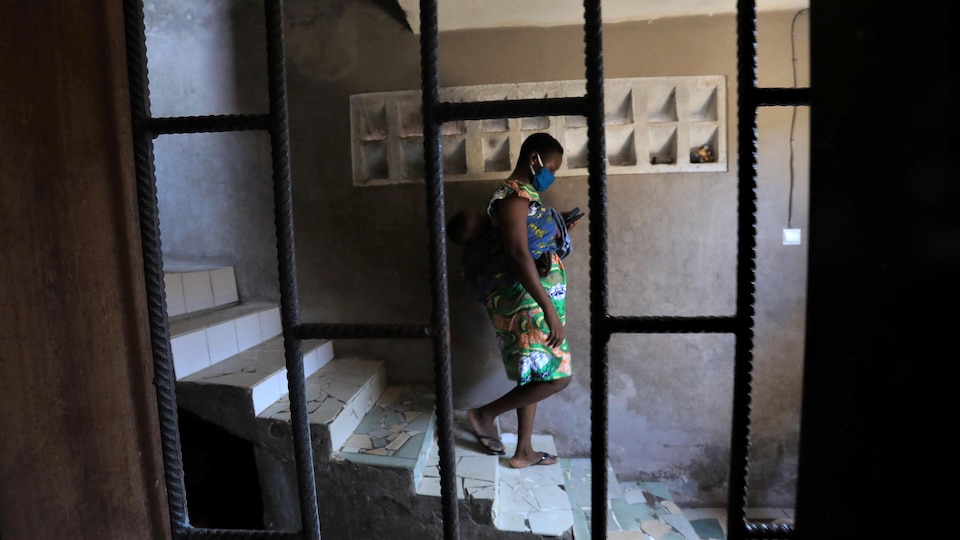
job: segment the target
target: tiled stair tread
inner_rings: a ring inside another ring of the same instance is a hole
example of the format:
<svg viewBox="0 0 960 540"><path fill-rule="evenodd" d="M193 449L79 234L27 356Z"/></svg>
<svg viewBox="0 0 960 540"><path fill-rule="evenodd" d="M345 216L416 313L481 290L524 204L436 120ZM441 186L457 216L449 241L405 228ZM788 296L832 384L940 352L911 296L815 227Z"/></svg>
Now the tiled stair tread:
<svg viewBox="0 0 960 540"><path fill-rule="evenodd" d="M196 314L187 314L182 318L170 321L170 334L174 337L218 324L230 320L278 307L276 304L265 302L251 302L249 303L242 303L216 308Z"/></svg>
<svg viewBox="0 0 960 540"><path fill-rule="evenodd" d="M527 532L548 536L561 536L574 526L571 499L566 492L564 472L560 464L532 466L516 470L509 465L509 457L513 455L517 444L516 433L502 433L501 438L507 451L500 461L498 493L494 507L497 527L501 530ZM534 434L532 442L535 449L557 455L557 450L552 435Z"/></svg>
<svg viewBox="0 0 960 540"><path fill-rule="evenodd" d="M310 423L324 425L336 420L346 404L354 400L361 389L368 385L369 381L383 370L383 361L354 358L336 358L305 379L307 406ZM262 412L259 416L285 421L290 421L290 411L289 394L284 394L281 398ZM358 416L358 421L366 411Z"/></svg>
<svg viewBox="0 0 960 540"><path fill-rule="evenodd" d="M362 419L339 452L341 458L352 462L414 470L421 461L421 467L425 467L434 433L434 422L435 394L431 388L423 387L391 386L384 390L377 402Z"/></svg>
<svg viewBox="0 0 960 540"><path fill-rule="evenodd" d="M456 475L457 491L458 498L471 500L480 499L492 501L496 499L496 484L498 479L499 457L480 451L477 445L472 444L455 432ZM421 479L417 484L417 493L421 495L439 497L441 493L439 463L439 448L435 439L430 448L429 457Z"/></svg>
<svg viewBox="0 0 960 540"><path fill-rule="evenodd" d="M282 374L285 385L286 377L284 340L282 336L277 336L181 379L185 382L227 385L251 389L267 380ZM308 377L332 357L332 342L325 340L311 340L303 342L304 371ZM322 357L314 352L321 348L330 350Z"/></svg>
<svg viewBox="0 0 960 540"><path fill-rule="evenodd" d="M656 482L618 482L608 460L607 465L608 505L606 509L608 538L624 540L632 539L645 540L652 538L656 540L706 540L683 514L664 485ZM565 480L565 485L572 503L574 518L574 540L590 540L592 464L590 458L570 459L561 459Z"/></svg>
<svg viewBox="0 0 960 540"><path fill-rule="evenodd" d="M164 273L181 273L203 271L211 271L223 268L225 266L206 263L201 263L184 260L164 260L163 269Z"/></svg>

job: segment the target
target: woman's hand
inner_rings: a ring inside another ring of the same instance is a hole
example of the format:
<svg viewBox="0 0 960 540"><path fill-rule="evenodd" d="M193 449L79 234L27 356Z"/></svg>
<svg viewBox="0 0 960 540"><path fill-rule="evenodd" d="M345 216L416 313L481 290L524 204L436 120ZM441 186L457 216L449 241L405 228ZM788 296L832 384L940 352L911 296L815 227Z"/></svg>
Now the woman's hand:
<svg viewBox="0 0 960 540"><path fill-rule="evenodd" d="M550 309L544 309L545 321L550 330L546 343L550 348L557 348L562 344L565 338L565 328L555 309L551 304Z"/></svg>
<svg viewBox="0 0 960 540"><path fill-rule="evenodd" d="M579 213L579 216L574 219L566 224L566 228L568 232L572 230L579 222L583 218L585 214L583 213ZM562 213L560 214L563 216L567 216L571 213L575 211L579 212L579 208L575 208Z"/></svg>

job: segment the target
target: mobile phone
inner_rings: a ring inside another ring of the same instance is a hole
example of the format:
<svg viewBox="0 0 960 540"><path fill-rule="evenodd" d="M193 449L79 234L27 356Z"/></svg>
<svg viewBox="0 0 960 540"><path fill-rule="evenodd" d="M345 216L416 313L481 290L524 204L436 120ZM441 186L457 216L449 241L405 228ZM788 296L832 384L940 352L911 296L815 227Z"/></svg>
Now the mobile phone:
<svg viewBox="0 0 960 540"><path fill-rule="evenodd" d="M585 214L580 211L579 207L575 207L575 208L562 215L565 223L568 227L575 222L582 218Z"/></svg>

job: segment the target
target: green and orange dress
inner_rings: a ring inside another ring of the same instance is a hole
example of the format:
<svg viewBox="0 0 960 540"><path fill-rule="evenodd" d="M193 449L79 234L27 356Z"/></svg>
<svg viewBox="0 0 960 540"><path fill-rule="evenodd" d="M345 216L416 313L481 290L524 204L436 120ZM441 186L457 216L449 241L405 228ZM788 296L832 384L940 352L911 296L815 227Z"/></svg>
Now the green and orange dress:
<svg viewBox="0 0 960 540"><path fill-rule="evenodd" d="M487 297L484 303L493 324L508 378L522 385L532 382L548 381L572 376L569 346L566 339L557 347L549 347L546 342L550 332L543 311L519 281L513 279L493 290ZM508 180L499 185L486 209L497 226L496 202L514 194L529 201L528 220L528 240L531 256L546 253L552 259L549 270L541 280L541 284L547 292L561 321L565 324L566 320L565 302L567 281L566 274L561 258L556 251L556 226L551 227L552 220L547 209L542 206L539 193L529 184Z"/></svg>

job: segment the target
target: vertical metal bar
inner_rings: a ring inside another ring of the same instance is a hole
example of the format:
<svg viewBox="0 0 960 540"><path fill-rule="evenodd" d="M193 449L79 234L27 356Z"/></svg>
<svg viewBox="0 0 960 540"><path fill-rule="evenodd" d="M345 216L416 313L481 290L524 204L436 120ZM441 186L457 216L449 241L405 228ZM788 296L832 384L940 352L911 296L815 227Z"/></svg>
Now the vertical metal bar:
<svg viewBox="0 0 960 540"><path fill-rule="evenodd" d="M591 520L592 538L606 538L607 477L606 468L608 448L608 346L610 334L607 323L608 316L607 255L607 203L605 165L604 94L604 78L600 0L584 0L585 21L584 26L586 85L585 113L588 129L588 205L591 215L589 227L590 251L591 382L591 464L593 472L591 494L592 505Z"/></svg>
<svg viewBox="0 0 960 540"><path fill-rule="evenodd" d="M156 387L165 480L172 533L174 537L188 524L188 517L175 390L175 377L165 296L152 135L146 126L149 119L150 109L143 4L141 0L124 0L125 39L133 132L133 142L144 269L154 371L154 383Z"/></svg>
<svg viewBox="0 0 960 540"><path fill-rule="evenodd" d="M746 505L750 427L753 334L756 268L755 258L756 244L757 181L756 177L757 131L756 93L757 77L756 9L754 0L738 0L737 4L738 158L738 223L736 325L734 369L733 405L727 518L729 540L742 540L746 535L744 506Z"/></svg>
<svg viewBox="0 0 960 540"><path fill-rule="evenodd" d="M434 351L435 385L437 392L437 413L441 494L444 540L459 540L458 499L456 489L456 461L453 430L452 379L451 371L449 311L447 282L442 151L440 128L443 119L438 118L439 102L438 22L436 0L420 0L421 40L422 114L423 118L425 177L430 235L431 282L432 300L431 322Z"/></svg>
<svg viewBox="0 0 960 540"><path fill-rule="evenodd" d="M306 397L301 340L296 336L299 323L298 285L296 275L293 221L292 186L290 171L289 138L283 31L283 0L265 0L265 10L269 88L269 107L275 211L281 303L281 312L289 397L303 537L310 540L320 540L320 526L309 421L306 405Z"/></svg>

